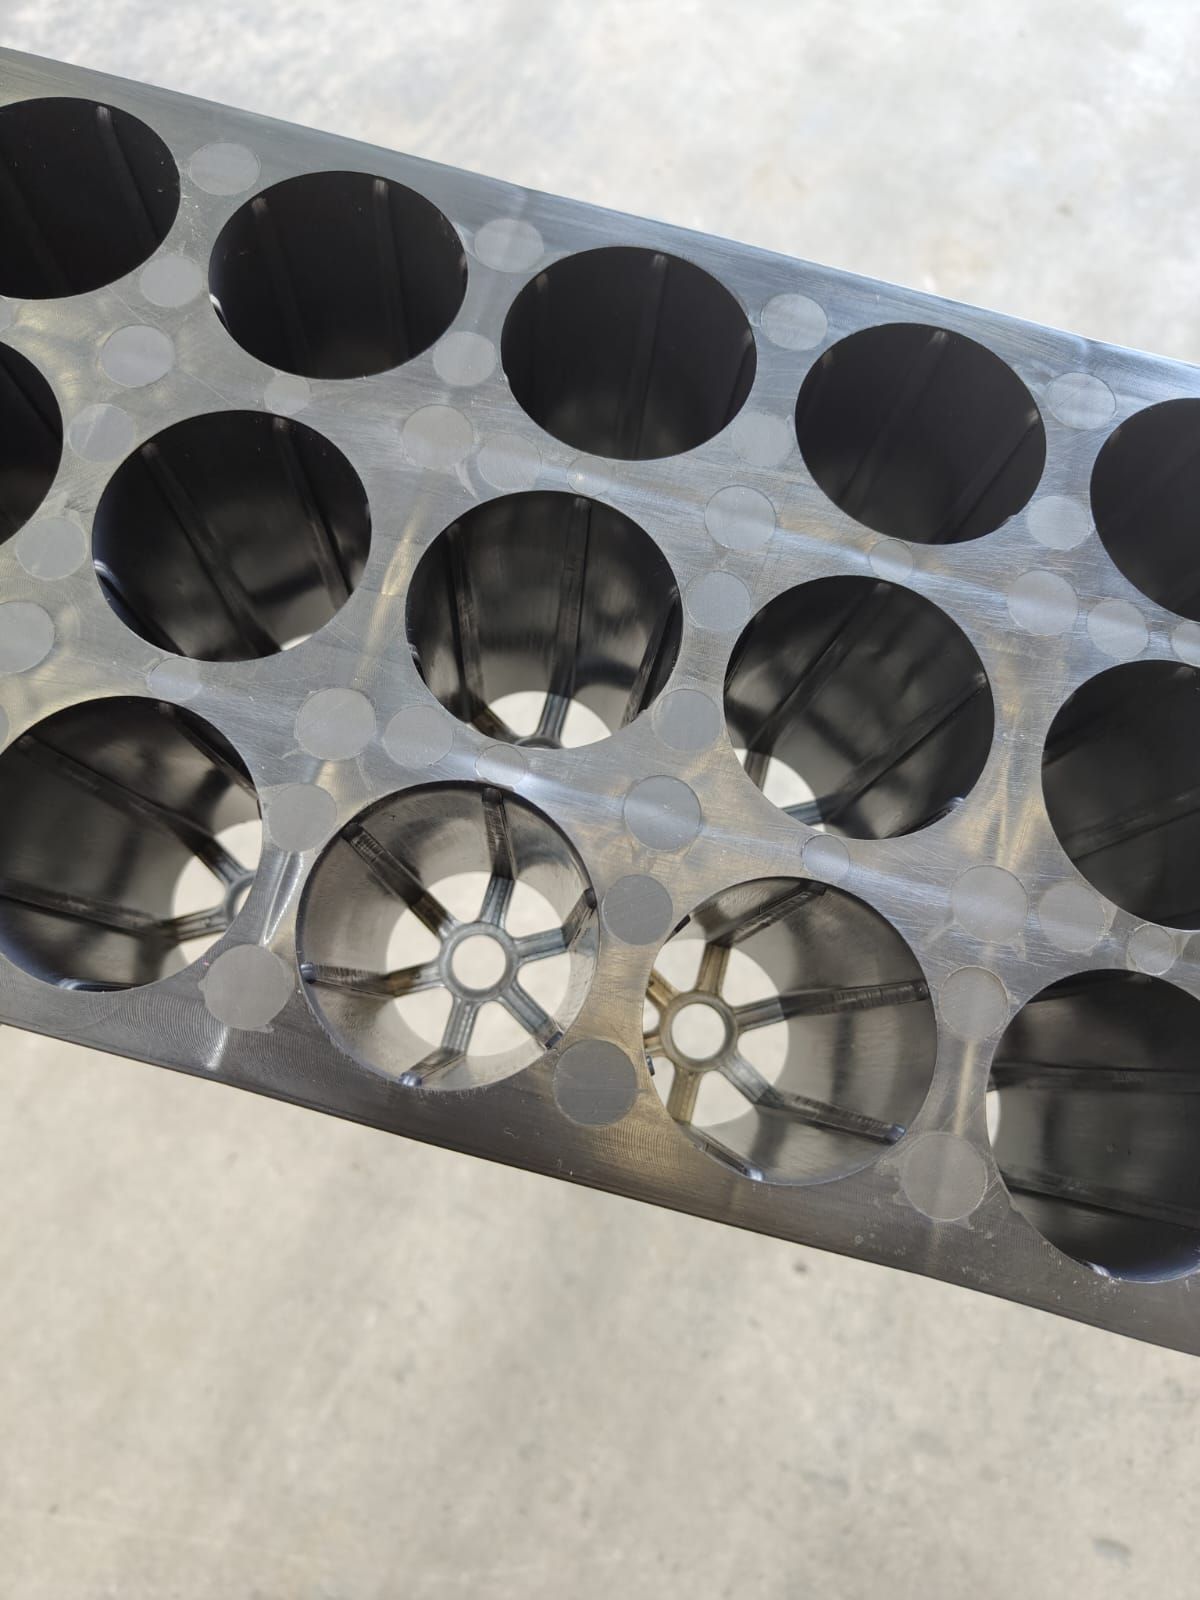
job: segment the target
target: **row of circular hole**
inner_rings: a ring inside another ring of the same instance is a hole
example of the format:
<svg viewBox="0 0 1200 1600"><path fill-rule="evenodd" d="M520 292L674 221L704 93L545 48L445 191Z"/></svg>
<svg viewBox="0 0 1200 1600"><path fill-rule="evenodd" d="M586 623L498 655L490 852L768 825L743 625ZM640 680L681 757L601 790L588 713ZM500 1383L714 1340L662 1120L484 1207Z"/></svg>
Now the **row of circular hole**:
<svg viewBox="0 0 1200 1600"><path fill-rule="evenodd" d="M682 610L671 570L655 543L621 511L580 496L544 491L502 497L473 508L435 540L416 568L407 605L410 645L427 686L454 715L494 737L535 744L581 743L616 729L653 703L674 668ZM734 649L726 680L725 710L731 738L769 798L804 821L856 837L893 837L927 826L961 803L983 770L993 739L993 704L984 669L966 636L932 602L884 580L845 576L803 585L772 600L748 625ZM150 643L192 659L241 660L275 652L319 629L335 615L363 572L370 544L370 514L363 486L346 458L325 437L297 422L257 412L223 412L177 422L135 451L115 473L100 499L93 523L93 558L104 594L121 619ZM1050 817L1069 856L1104 894L1135 914L1182 927L1200 921L1200 883L1189 794L1197 782L1197 673L1181 664L1143 663L1113 669L1084 685L1058 715L1046 744L1045 783ZM524 692L545 696L531 723L505 718L507 697ZM32 403L13 415L28 425L20 447L30 453L40 437Z"/></svg>
<svg viewBox="0 0 1200 1600"><path fill-rule="evenodd" d="M1026 390L1005 365L962 336L907 326L868 330L833 348L810 374L797 406L797 429L810 470L832 499L865 524L915 540L946 542L988 532L1026 503L1040 476L1045 447L1040 418ZM519 296L505 330L503 358L517 397L547 430L592 453L641 458L687 449L718 431L744 402L754 376L753 342L743 315L719 284L689 264L652 252L617 250L570 258L544 273ZM278 262L279 232L303 240L311 212L346 215L360 238L371 227L383 262L375 295L388 331L388 366L432 344L457 313L465 267L459 254L457 291L448 278L439 297L405 292L396 235L408 230L425 236L406 263L430 290L440 246L457 249L457 238L440 213L401 187L357 174L318 174L259 197L233 219L214 257L213 288L232 332L240 319L276 343L272 364L286 368L308 358L318 376L354 375L377 348L378 329L340 325L316 262L280 293L269 262ZM82 256L55 245L55 218L22 214L10 237L10 263L36 275L45 294L77 293L127 272L157 246L173 219L179 184L164 148L133 118L82 102L41 102L23 107L15 160L10 139L2 146L8 170L67 156L76 134L66 139L62 118L74 118L101 169L93 214L70 210L76 237L97 235ZM1158 542L1141 536L1146 495L1159 504L1154 527L1167 530L1162 543L1183 548L1181 479L1194 470L1194 417L1175 402L1143 413L1115 435L1098 462L1092 490L1112 501L1097 527L1123 571L1161 602L1191 615L1186 553L1164 552L1182 570L1160 584ZM10 352L3 369L19 396L20 427L42 441L25 449L6 515L10 531L28 516L39 452L45 461L55 432L53 398L35 370ZM1191 818L1177 806L1164 825L1162 795L1135 795L1122 822L1150 834ZM112 229L105 183L119 188L140 253L129 261ZM219 287L222 270L241 255L258 253L257 267ZM1112 825L1101 820L1087 835L1094 854L1113 851ZM1189 700L1196 690L1188 670L1166 668L1172 689ZM573 366L589 365L597 381L581 394ZM986 397L978 412L952 403L963 393ZM606 312L615 322L619 337L595 337ZM39 284L12 277L9 292L30 294ZM680 363L699 350L703 367L680 374ZM1067 737L1061 760L1078 756L1079 742ZM707 327L709 343L688 337L699 322ZM352 588L352 561L342 558L343 581ZM39 200L57 193L53 183L39 182ZM51 128L30 126L45 115L59 121ZM1182 908L1166 920L1187 923ZM77 272L103 274L85 283Z"/></svg>
<svg viewBox="0 0 1200 1600"><path fill-rule="evenodd" d="M918 543L953 543L992 532L1028 502L1039 482L1047 448L1040 414L1024 384L1001 359L965 336L915 323L864 329L826 350L803 382L794 418L801 451L816 482L842 510L870 528ZM501 355L515 396L535 421L566 443L599 456L650 459L693 448L725 427L750 394L756 363L753 333L738 302L707 272L680 258L644 248L606 247L558 260L520 291L505 322ZM432 345L450 327L465 294L467 262L453 225L429 201L391 180L351 172L322 172L287 179L251 199L227 222L213 251L209 286L223 321L243 347L272 366L317 377L353 377L399 365ZM84 292L131 271L163 242L179 205L179 177L163 141L129 113L83 100L45 98L0 109L0 173L6 174L0 292L34 298ZM1200 487L1200 399L1149 407L1118 429L1102 451L1091 480L1098 535L1122 572L1152 599L1186 616L1200 618L1200 565L1195 558L1191 506ZM0 359L0 385L19 414L20 454L7 448L0 538L29 517L56 471L62 431L50 390L22 358L8 351Z"/></svg>
<svg viewBox="0 0 1200 1600"><path fill-rule="evenodd" d="M578 1014L594 974L600 915L617 937L657 947L646 999L645 1054L666 1109L706 1154L750 1178L789 1185L825 1181L868 1166L907 1133L931 1085L937 1038L928 986L907 944L890 924L856 897L812 879L759 880L730 886L675 927L640 928L624 901L598 907L579 857L553 823L529 803L485 786L441 783L388 796L344 828L323 851L304 891L298 934L302 978L316 1010L341 1047L429 1090L457 1090L510 1076L555 1047ZM57 714L18 739L0 761L0 950L41 980L77 990L143 986L195 959L230 928L255 880L257 795L237 752L208 724L178 708L143 699L90 702ZM1155 1279L1194 1269L1200 1248L1194 1142L1196 1000L1160 979L1102 970L1055 982L1011 1019L997 1046L989 1092L989 1136L1015 1205L1061 1250L1114 1275ZM303 807L271 805L270 826L282 842L317 844ZM238 971L239 1005L258 1006L255 973ZM62 851L63 835L88 837L87 852Z"/></svg>

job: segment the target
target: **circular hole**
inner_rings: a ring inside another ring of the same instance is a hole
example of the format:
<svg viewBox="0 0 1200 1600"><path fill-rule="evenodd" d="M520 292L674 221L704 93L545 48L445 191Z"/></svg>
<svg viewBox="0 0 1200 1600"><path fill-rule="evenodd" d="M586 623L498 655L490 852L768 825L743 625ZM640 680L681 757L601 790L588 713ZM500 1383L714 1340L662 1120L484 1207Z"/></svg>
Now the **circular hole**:
<svg viewBox="0 0 1200 1600"><path fill-rule="evenodd" d="M0 756L0 949L14 963L46 982L69 988L118 989L149 983L180 969L227 928L234 915L229 892L246 884L257 854L252 840L244 856L225 842L234 824L256 824L260 812L253 783L234 749L210 725L175 707L145 699L104 699L65 709L16 739Z"/></svg>
<svg viewBox="0 0 1200 1600"><path fill-rule="evenodd" d="M796 434L805 463L820 488L847 515L879 532L923 544L941 544L974 539L998 528L1028 502L1039 481L1045 461L1045 433L1040 414L1028 390L1007 364L977 342L947 330L915 324L891 324L865 329L833 345L814 365L801 388L796 411Z"/></svg>
<svg viewBox="0 0 1200 1600"><path fill-rule="evenodd" d="M702 1001L692 1001L679 1008L669 1025L672 1042L677 1051L696 1062L708 1062L721 1053L727 1041L727 1029L723 1016L712 1004Z"/></svg>
<svg viewBox="0 0 1200 1600"><path fill-rule="evenodd" d="M714 278L690 262L653 250L610 246L570 256L551 265L519 293L507 317L502 338L502 361L515 397L528 414L551 435L580 451L625 460L657 458L693 449L721 431L744 405L755 376L756 354L749 322L735 298Z"/></svg>
<svg viewBox="0 0 1200 1600"><path fill-rule="evenodd" d="M1043 752L1042 781L1049 818L1066 855L1098 891L1137 917L1179 928L1200 925L1200 671L1167 662L1141 662L1115 667L1084 683L1066 702L1051 725Z"/></svg>
<svg viewBox="0 0 1200 1600"><path fill-rule="evenodd" d="M210 260L210 290L219 314L232 337L248 352L270 366L312 378L352 379L395 367L422 353L447 330L464 301L467 262L459 237L446 217L426 199L395 182L363 173L338 171L296 176L267 189L238 209L219 235Z"/></svg>
<svg viewBox="0 0 1200 1600"><path fill-rule="evenodd" d="M1200 1137L1200 1074L1194 1045L1200 1025L1200 1002L1163 979L1103 970L1065 979L1041 991L1011 1022L998 1047L990 1084L999 1100L1000 1120L993 1142L997 1163L1016 1208L1059 1250L1107 1275L1148 1281L1178 1276L1200 1265L1200 1166L1194 1158Z"/></svg>
<svg viewBox="0 0 1200 1600"><path fill-rule="evenodd" d="M407 628L418 668L431 691L452 714L494 738L554 748L618 729L652 702L671 673L679 644L682 609L670 568L656 545L635 523L612 508L580 496L549 492L506 496L474 508L433 542L415 571L407 606ZM516 726L504 717L514 695L537 697L523 703Z"/></svg>
<svg viewBox="0 0 1200 1600"><path fill-rule="evenodd" d="M494 987L504 976L507 964L504 950L495 938L487 934L475 934L463 940L455 947L451 964L454 977L463 987L478 991L485 991Z"/></svg>
<svg viewBox="0 0 1200 1600"><path fill-rule="evenodd" d="M345 457L323 436L292 420L257 412L233 411L197 416L172 425L141 446L116 471L102 495L93 523L93 555L101 585L114 610L141 638L177 654L208 660L244 660L276 653L329 622L354 589L365 566L370 544L370 516L362 483Z"/></svg>
<svg viewBox="0 0 1200 1600"><path fill-rule="evenodd" d="M1098 455L1091 481L1091 504L1097 532L1112 560L1128 580L1154 601L1189 618L1200 619L1200 557L1196 529L1196 507L1200 497L1200 399L1179 399L1152 406L1131 417L1112 434Z"/></svg>
<svg viewBox="0 0 1200 1600"><path fill-rule="evenodd" d="M171 229L179 204L179 176L166 145L149 127L124 111L85 99L47 98L14 103L0 109L0 293L19 298L56 298L90 291L126 275L153 254Z"/></svg>
<svg viewBox="0 0 1200 1600"><path fill-rule="evenodd" d="M736 646L726 678L725 713L734 747L747 750L746 770L760 785L773 771L768 759L782 763L794 793L812 793L780 808L803 822L852 837L879 838L912 832L951 812L976 783L990 750L994 724L993 703L984 668L966 636L939 608L915 593L880 580L842 576L808 583L777 597L753 618Z"/></svg>
<svg viewBox="0 0 1200 1600"><path fill-rule="evenodd" d="M553 824L529 804L488 786L438 785L404 792L375 806L344 828L319 860L306 889L301 915L302 973L316 1007L340 1046L410 1084L451 1091L491 1082L527 1067L557 1043L581 1007L595 962L597 930L593 895L575 851ZM501 970L488 982L473 965L464 974L459 967L459 952L489 945L501 958ZM555 981L540 984L540 969L558 964Z"/></svg>
<svg viewBox="0 0 1200 1600"><path fill-rule="evenodd" d="M746 1176L787 1183L822 1181L861 1169L900 1139L929 1092L936 1050L936 1028L927 985L907 944L882 917L854 897L811 880L774 879L749 882L723 892L701 906L659 952L649 985L645 1045L655 1082L670 1114L705 1152ZM679 1025L694 1018L697 1037L680 1036Z"/></svg>
<svg viewBox="0 0 1200 1600"><path fill-rule="evenodd" d="M40 505L56 476L61 456L63 435L61 413L48 382L24 356L0 344L0 543L6 540L24 524Z"/></svg>

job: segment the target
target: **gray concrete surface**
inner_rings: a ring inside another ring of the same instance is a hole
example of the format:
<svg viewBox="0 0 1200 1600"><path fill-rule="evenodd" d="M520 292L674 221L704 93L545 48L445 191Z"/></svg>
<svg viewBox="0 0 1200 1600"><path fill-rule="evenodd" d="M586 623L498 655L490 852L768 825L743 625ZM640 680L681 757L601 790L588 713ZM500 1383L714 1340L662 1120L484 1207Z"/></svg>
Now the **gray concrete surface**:
<svg viewBox="0 0 1200 1600"><path fill-rule="evenodd" d="M1200 1364L984 1298L447 1155L192 1081L4 1031L0 1040L0 1596L168 1600L714 1596L918 1600L1195 1594ZM156 4L143 0L0 2L3 43L93 65L1191 359L1200 358L1195 242L1200 193L1200 15L1192 3L749 0L739 6L636 3Z"/></svg>

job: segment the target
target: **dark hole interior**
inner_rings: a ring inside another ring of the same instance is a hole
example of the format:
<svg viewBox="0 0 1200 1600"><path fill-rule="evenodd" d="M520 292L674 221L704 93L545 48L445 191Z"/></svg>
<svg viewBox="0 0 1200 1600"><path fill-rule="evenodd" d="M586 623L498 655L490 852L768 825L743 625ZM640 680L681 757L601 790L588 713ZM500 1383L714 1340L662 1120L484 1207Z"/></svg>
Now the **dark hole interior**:
<svg viewBox="0 0 1200 1600"><path fill-rule="evenodd" d="M748 625L733 653L725 687L726 718L735 747L747 750L746 769L761 784L771 757L802 777L816 798L786 808L799 820L853 837L885 838L927 826L952 810L974 785L986 761L993 737L993 700L982 664L966 636L939 608L915 593L880 580L841 576L807 583L772 600Z"/></svg>
<svg viewBox="0 0 1200 1600"><path fill-rule="evenodd" d="M0 755L0 948L13 962L46 982L69 988L113 989L149 983L185 965L181 946L226 927L253 871L222 844L217 835L260 814L253 782L227 740L198 718L164 703L143 699L103 699L68 708L34 727ZM181 874L198 857L214 879L211 906L205 916L178 917L172 904Z"/></svg>
<svg viewBox="0 0 1200 1600"><path fill-rule="evenodd" d="M465 294L467 267L461 240L446 217L427 200L400 184L364 173L337 171L295 176L268 189L240 208L221 231L210 260L210 289L220 315L233 338L254 356L273 367L315 378L345 379L376 373L409 361L434 343L451 325Z"/></svg>
<svg viewBox="0 0 1200 1600"><path fill-rule="evenodd" d="M520 292L505 322L501 356L513 393L526 412L545 430L576 449L619 459L649 459L687 451L713 437L737 414L750 392L756 369L755 345L747 318L735 298L711 276L688 261L647 249L609 246L556 261Z"/></svg>
<svg viewBox="0 0 1200 1600"><path fill-rule="evenodd" d="M947 330L915 324L891 324L861 330L836 344L817 361L801 388L796 411L796 433L806 465L823 492L850 517L880 532L925 545L967 541L995 530L1027 503L1039 482L1045 459L1045 431L1030 392L1007 364L975 341Z"/></svg>
<svg viewBox="0 0 1200 1600"><path fill-rule="evenodd" d="M30 518L44 498L56 474L61 457L63 433L59 408L48 382L24 356L0 344L0 543L9 538Z"/></svg>
<svg viewBox="0 0 1200 1600"><path fill-rule="evenodd" d="M1091 482L1091 502L1097 532L1113 561L1127 578L1152 600L1191 619L1200 619L1200 437L1200 399L1178 399L1153 406L1134 415L1114 432L1098 455Z"/></svg>
<svg viewBox="0 0 1200 1600"><path fill-rule="evenodd" d="M991 1080L998 1095L999 1126L993 1140L997 1161L1016 1206L1041 1233L1066 1254L1114 1276L1154 1279L1176 1276L1200 1265L1200 1069L1195 1048L1200 1026L1200 1002L1166 981L1131 973L1103 971L1065 979L1040 992L1013 1020L1000 1043Z"/></svg>
<svg viewBox="0 0 1200 1600"><path fill-rule="evenodd" d="M207 660L238 660L268 655L325 625L347 599L362 574L370 544L370 515L361 482L345 457L324 436L292 420L257 412L229 411L190 418L168 428L134 452L115 473L101 499L94 519L93 552L100 583L116 613L142 638L178 654Z"/></svg>
<svg viewBox="0 0 1200 1600"><path fill-rule="evenodd" d="M1097 890L1133 914L1170 926L1200 927L1200 671L1168 662L1140 662L1116 667L1088 681L1070 697L1050 727L1043 755L1043 788L1050 820L1067 855Z"/></svg>
<svg viewBox="0 0 1200 1600"><path fill-rule="evenodd" d="M140 120L119 109L83 99L49 98L11 103L0 112L0 293L21 298L55 298L87 292L122 277L147 259L165 239L175 219L180 195L178 172L164 141Z"/></svg>
<svg viewBox="0 0 1200 1600"><path fill-rule="evenodd" d="M433 693L454 715L497 737L552 747L560 741L565 716L573 700L587 706L613 732L651 703L672 671L680 636L680 604L671 569L653 541L631 520L610 507L581 496L550 492L512 495L478 506L445 531L422 557L410 589L407 614L409 638L420 672ZM493 706L506 696L523 692L545 696L536 732L521 741Z"/></svg>

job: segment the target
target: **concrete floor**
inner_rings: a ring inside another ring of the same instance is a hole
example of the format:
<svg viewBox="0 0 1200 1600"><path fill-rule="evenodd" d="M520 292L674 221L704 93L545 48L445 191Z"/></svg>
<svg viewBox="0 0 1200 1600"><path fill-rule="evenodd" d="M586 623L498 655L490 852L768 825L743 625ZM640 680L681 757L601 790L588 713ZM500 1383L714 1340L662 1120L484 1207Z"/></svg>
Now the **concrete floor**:
<svg viewBox="0 0 1200 1600"><path fill-rule="evenodd" d="M1200 1364L999 1302L455 1157L192 1081L4 1031L0 1054L0 1596L140 1600L392 1600L705 1596L1011 1600L1012 1595L1182 1596L1195 1592L1194 1532L1200 1471ZM1115 3L792 0L699 4L278 3L0 2L2 42L168 85L1171 354L1200 359L1194 240L1200 197L1200 16L1191 0Z"/></svg>

